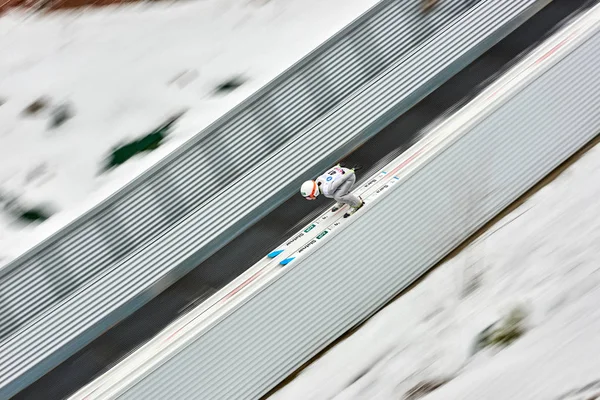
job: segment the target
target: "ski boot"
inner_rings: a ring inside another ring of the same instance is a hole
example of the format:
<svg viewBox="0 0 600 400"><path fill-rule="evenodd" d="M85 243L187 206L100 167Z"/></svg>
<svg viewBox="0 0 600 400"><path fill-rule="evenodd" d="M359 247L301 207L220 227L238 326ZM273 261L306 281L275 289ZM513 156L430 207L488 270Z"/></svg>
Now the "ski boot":
<svg viewBox="0 0 600 400"><path fill-rule="evenodd" d="M331 212L335 212L339 210L339 209L343 207L344 204L342 203L336 203L332 209L331 208Z"/></svg>
<svg viewBox="0 0 600 400"><path fill-rule="evenodd" d="M361 199L361 204L358 206L354 208L351 208L349 212L347 212L344 216L344 218L347 218L352 215L362 207L365 205L364 200L359 196L360 201Z"/></svg>

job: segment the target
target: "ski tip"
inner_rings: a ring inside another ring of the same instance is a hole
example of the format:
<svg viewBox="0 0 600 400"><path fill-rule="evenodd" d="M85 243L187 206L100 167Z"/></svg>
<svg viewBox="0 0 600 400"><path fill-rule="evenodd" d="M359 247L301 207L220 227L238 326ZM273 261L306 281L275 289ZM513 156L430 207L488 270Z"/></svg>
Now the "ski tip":
<svg viewBox="0 0 600 400"><path fill-rule="evenodd" d="M269 258L274 258L281 254L284 250L283 249L279 249L271 252L266 256Z"/></svg>
<svg viewBox="0 0 600 400"><path fill-rule="evenodd" d="M285 259L280 262L280 265L286 265L288 264L296 258L294 257L290 257Z"/></svg>

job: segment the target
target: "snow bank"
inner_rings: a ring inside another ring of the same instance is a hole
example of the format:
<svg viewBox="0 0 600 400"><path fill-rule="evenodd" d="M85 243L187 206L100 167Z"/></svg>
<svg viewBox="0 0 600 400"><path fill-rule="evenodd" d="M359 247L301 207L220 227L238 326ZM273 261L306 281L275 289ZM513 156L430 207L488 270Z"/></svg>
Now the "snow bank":
<svg viewBox="0 0 600 400"><path fill-rule="evenodd" d="M411 388L422 381L451 378L450 382L423 398L427 400L448 399L587 399L593 394L600 394L600 308L600 201L600 184L596 178L600 169L600 146L596 146L554 181L492 227L473 244L434 271L412 290L382 310L357 331L307 368L291 383L273 395L272 399L402 399ZM472 357L472 346L478 333L504 315L515 305L523 305L530 313L528 320L529 331L512 345L502 350L485 350ZM467 290L474 283L474 291Z"/></svg>
<svg viewBox="0 0 600 400"><path fill-rule="evenodd" d="M46 205L54 212L65 211L41 226L18 224L11 215L0 212L0 266L37 240L67 223L120 187L250 95L375 4L376 0L282 1L199 0L194 2L173 4L138 4L101 9L85 12L61 12L44 16L10 13L0 18L0 190L0 195L16 196L25 205ZM165 145L147 156L137 157L111 173L100 174L102 163L113 147L144 134L180 110L188 110ZM22 111L35 100L47 96L52 107L66 101L73 105L75 116L59 128L48 130L49 110L42 110L38 116L23 116ZM214 89L225 80L241 75L247 82L229 94L215 94Z"/></svg>

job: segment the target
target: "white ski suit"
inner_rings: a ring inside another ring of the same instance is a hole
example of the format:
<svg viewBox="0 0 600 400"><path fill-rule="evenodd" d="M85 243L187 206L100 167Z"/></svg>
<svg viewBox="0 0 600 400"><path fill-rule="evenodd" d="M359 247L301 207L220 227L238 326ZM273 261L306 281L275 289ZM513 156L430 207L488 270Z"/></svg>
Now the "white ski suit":
<svg viewBox="0 0 600 400"><path fill-rule="evenodd" d="M339 203L347 204L351 207L355 208L360 206L362 202L358 197L350 193L356 181L356 176L353 170L339 166L335 166L317 178L316 181L319 186L320 191L326 198L332 198Z"/></svg>

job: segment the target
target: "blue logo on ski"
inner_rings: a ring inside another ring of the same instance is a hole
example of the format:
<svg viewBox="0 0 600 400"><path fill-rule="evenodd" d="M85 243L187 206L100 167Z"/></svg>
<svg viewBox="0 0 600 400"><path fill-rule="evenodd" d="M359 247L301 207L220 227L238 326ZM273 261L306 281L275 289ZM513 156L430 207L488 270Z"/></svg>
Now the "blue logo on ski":
<svg viewBox="0 0 600 400"><path fill-rule="evenodd" d="M280 265L286 265L288 264L296 258L294 257L290 257L285 259L280 262Z"/></svg>
<svg viewBox="0 0 600 400"><path fill-rule="evenodd" d="M281 254L284 250L282 248L281 250L277 250L273 251L266 256L269 258L274 258Z"/></svg>

